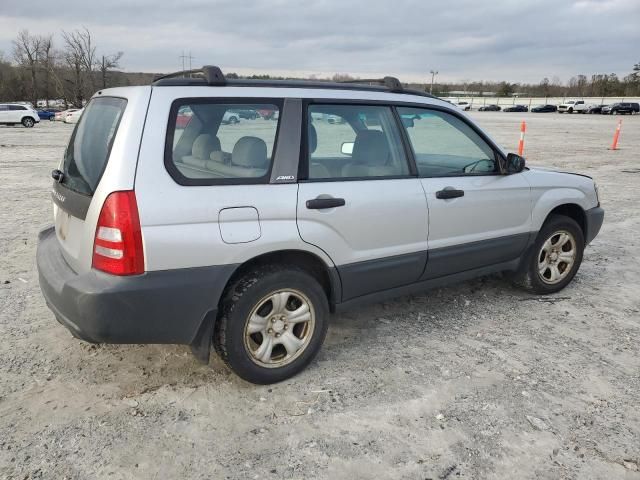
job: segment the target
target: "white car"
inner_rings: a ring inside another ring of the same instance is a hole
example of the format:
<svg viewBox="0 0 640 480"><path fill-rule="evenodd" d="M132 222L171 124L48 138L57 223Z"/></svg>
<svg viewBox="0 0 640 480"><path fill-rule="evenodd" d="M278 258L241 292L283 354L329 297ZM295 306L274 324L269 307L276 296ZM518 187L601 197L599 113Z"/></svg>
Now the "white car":
<svg viewBox="0 0 640 480"><path fill-rule="evenodd" d="M588 105L582 100L578 100L576 101L572 100L564 103L558 106L558 113L586 113L588 109Z"/></svg>
<svg viewBox="0 0 640 480"><path fill-rule="evenodd" d="M84 110L85 109L77 109L66 114L63 119L64 122L70 124L77 124Z"/></svg>
<svg viewBox="0 0 640 480"><path fill-rule="evenodd" d="M40 122L40 118L36 110L28 104L0 103L0 124L8 125L21 124L25 127L30 128L34 126L35 124Z"/></svg>
<svg viewBox="0 0 640 480"><path fill-rule="evenodd" d="M76 111L80 109L71 108L63 111L57 112L54 117L55 122L56 121L64 121L64 120L68 114Z"/></svg>
<svg viewBox="0 0 640 480"><path fill-rule="evenodd" d="M559 292L577 275L586 247L599 232L604 216L593 179L588 176L526 167L524 158L503 150L467 114L427 93L404 89L399 80L386 76L379 85L324 82L226 79L218 67L206 66L197 78L181 78L182 73L156 80L152 85L103 89L90 100L52 177L53 225L39 234L37 257L40 285L48 306L75 337L93 342L187 344L199 360L207 363L212 347L241 378L260 384L282 381L307 367L321 348L332 312L502 271L511 272L519 285L536 295ZM229 124L226 113L241 110L278 112L278 121ZM192 120L178 131L177 118L184 107L193 112ZM319 123L321 115L342 117L344 124ZM318 368L308 378L318 383ZM400 343L403 332L391 330Z"/></svg>

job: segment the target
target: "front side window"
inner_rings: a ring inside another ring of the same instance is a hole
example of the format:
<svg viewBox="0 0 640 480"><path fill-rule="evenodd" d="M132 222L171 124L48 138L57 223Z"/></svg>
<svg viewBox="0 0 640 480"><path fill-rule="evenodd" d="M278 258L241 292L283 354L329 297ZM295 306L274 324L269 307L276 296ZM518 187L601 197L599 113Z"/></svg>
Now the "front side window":
<svg viewBox="0 0 640 480"><path fill-rule="evenodd" d="M241 183L256 183L267 179L273 157L280 107L274 103L226 103L221 99L209 100L196 99L179 101L172 107L167 142L167 151L166 166L178 181L187 179L187 183L215 183L217 179L222 182ZM270 112L264 118L259 112Z"/></svg>
<svg viewBox="0 0 640 480"><path fill-rule="evenodd" d="M397 109L410 141L414 153L419 175L429 177L480 175L492 174L499 171L493 149L464 121L448 113L434 110L401 107Z"/></svg>
<svg viewBox="0 0 640 480"><path fill-rule="evenodd" d="M311 105L308 110L307 118L308 152L308 179L319 179L389 177L405 176L409 174L407 159L402 144L400 135L391 108L386 106L346 105Z"/></svg>

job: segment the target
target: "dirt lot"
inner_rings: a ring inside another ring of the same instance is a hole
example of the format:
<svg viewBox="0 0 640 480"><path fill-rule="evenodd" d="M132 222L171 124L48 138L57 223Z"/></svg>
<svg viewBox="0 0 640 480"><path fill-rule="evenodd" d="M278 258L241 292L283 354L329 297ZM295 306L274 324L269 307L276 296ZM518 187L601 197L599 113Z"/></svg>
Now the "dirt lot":
<svg viewBox="0 0 640 480"><path fill-rule="evenodd" d="M311 367L291 381L260 388L241 381L214 358L209 366L200 366L183 346L93 346L74 339L54 318L40 295L35 266L36 233L50 221L49 176L63 152L71 127L46 122L34 128L0 127L0 452L0 478L90 479L95 478L264 478L399 479L511 478L640 479L640 116L624 117L620 151L607 151L617 119L606 116L476 112L471 114L505 147L516 148L521 118L528 119L526 154L528 162L586 173L597 178L606 215L604 229L587 251L582 268L571 286L554 297L535 298L516 290L499 275L355 310L333 318L324 348Z"/></svg>

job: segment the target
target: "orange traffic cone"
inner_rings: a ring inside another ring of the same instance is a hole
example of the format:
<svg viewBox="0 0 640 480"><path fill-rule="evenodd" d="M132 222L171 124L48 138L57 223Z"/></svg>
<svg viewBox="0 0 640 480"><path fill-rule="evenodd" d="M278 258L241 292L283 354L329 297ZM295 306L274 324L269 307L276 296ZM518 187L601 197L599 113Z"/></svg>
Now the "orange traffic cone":
<svg viewBox="0 0 640 480"><path fill-rule="evenodd" d="M620 134L621 130L622 121L621 118L618 122L616 129L614 133L613 141L610 149L613 150L617 150L617 147Z"/></svg>
<svg viewBox="0 0 640 480"><path fill-rule="evenodd" d="M520 138L518 146L518 155L521 156L523 155L524 147L524 140L526 129L526 122L522 121L520 129Z"/></svg>

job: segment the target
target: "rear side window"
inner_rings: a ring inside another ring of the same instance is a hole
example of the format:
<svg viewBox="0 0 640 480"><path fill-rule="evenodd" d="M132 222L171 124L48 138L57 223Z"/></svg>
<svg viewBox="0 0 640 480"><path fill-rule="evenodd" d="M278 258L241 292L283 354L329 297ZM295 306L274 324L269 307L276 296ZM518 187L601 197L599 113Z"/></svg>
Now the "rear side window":
<svg viewBox="0 0 640 480"><path fill-rule="evenodd" d="M27 110L27 108L22 106L14 105L10 105L9 108L9 110L15 111L22 110Z"/></svg>
<svg viewBox="0 0 640 480"><path fill-rule="evenodd" d="M279 122L281 102L277 100L263 101L249 101L245 103L223 99L185 99L174 102L171 111L165 153L165 167L178 183L186 185L204 185L220 183L262 183L268 180L273 158Z"/></svg>
<svg viewBox="0 0 640 480"><path fill-rule="evenodd" d="M72 135L67 148L64 160L63 169L64 175L62 183L68 188L85 195L92 195L96 189L107 163L111 148L123 113L127 103L125 99L113 97L101 97L92 99L86 107L81 118Z"/></svg>
<svg viewBox="0 0 640 480"><path fill-rule="evenodd" d="M349 105L322 105L309 105L307 117L308 176L309 180L336 179L354 179L396 177L409 175L408 162L403 148L400 134L390 106Z"/></svg>

